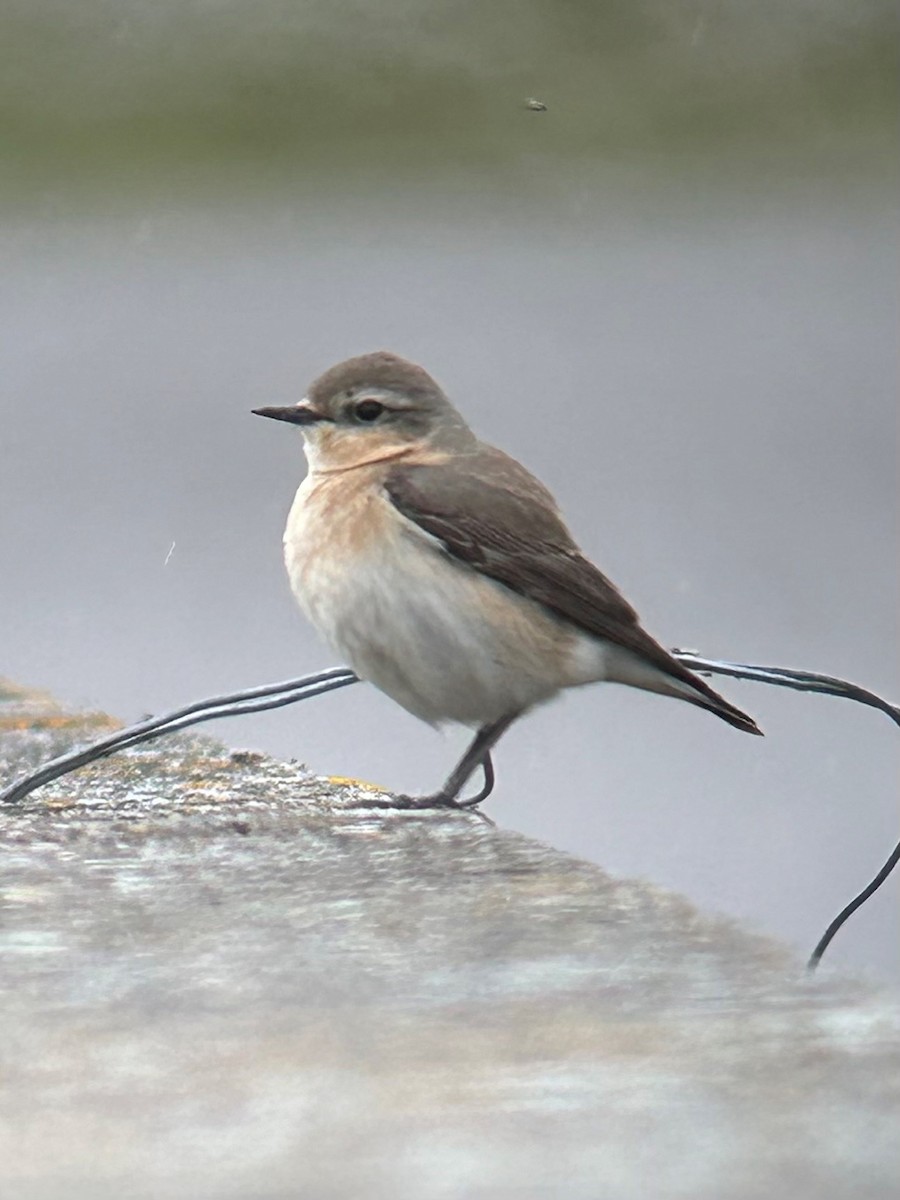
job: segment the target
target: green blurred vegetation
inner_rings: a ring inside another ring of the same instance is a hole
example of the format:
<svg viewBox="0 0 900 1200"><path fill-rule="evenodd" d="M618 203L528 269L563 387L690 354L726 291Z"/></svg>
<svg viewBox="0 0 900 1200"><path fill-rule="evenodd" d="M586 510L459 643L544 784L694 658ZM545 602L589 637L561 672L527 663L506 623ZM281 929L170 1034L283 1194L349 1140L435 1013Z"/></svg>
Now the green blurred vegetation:
<svg viewBox="0 0 900 1200"><path fill-rule="evenodd" d="M61 178L113 188L172 173L212 180L222 168L248 179L353 171L422 176L460 167L501 170L540 154L543 164L691 155L772 153L824 157L858 147L875 164L896 130L896 23L893 5L877 0L758 0L493 0L380 0L376 3L285 0L6 0L0 9L0 133L6 190L25 194ZM529 112L524 101L531 95L543 100L549 112Z"/></svg>

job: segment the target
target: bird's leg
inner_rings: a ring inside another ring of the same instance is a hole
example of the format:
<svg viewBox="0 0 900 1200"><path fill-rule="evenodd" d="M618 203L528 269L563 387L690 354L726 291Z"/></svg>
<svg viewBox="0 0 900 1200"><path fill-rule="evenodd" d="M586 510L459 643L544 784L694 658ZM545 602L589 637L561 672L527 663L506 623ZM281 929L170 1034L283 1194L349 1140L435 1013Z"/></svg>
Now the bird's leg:
<svg viewBox="0 0 900 1200"><path fill-rule="evenodd" d="M490 750L484 756L481 763L484 779L483 786L475 796L457 802L461 808L474 808L481 804L492 792L495 781L495 776Z"/></svg>
<svg viewBox="0 0 900 1200"><path fill-rule="evenodd" d="M467 749L439 791L433 795L422 797L396 796L397 807L410 808L471 808L480 803L492 790L494 779L490 750L519 714L515 713L483 726L478 731ZM480 793L470 800L461 802L457 799L460 791L479 764L483 765L485 776L485 784Z"/></svg>

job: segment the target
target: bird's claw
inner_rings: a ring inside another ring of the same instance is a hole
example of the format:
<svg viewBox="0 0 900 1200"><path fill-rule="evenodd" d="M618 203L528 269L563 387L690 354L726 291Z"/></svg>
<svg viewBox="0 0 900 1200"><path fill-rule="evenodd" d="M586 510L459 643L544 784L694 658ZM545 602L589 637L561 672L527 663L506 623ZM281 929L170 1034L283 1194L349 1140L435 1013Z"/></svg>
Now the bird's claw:
<svg viewBox="0 0 900 1200"><path fill-rule="evenodd" d="M495 822L479 809L478 805L483 797L477 797L467 801L460 801L438 793L430 796L418 797L399 795L392 797L392 807L406 811L448 811L476 817L493 829L497 826Z"/></svg>
<svg viewBox="0 0 900 1200"><path fill-rule="evenodd" d="M407 810L449 809L465 811L464 805L459 802L440 793L437 793L429 796L417 797L400 794L392 797L394 807Z"/></svg>

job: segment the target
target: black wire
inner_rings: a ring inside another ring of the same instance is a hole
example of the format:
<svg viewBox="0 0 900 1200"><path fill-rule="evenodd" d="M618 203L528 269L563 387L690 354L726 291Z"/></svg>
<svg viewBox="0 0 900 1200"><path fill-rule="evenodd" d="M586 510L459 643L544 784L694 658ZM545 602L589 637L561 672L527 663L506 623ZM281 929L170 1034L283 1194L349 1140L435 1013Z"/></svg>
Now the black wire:
<svg viewBox="0 0 900 1200"><path fill-rule="evenodd" d="M766 667L705 659L691 652L675 650L672 655L684 665L701 673L710 673L768 683L797 690L815 692L853 700L880 710L900 726L900 707L894 705L868 690L844 680L816 673L775 667Z"/></svg>
<svg viewBox="0 0 900 1200"><path fill-rule="evenodd" d="M691 652L675 650L672 655L685 665L696 670L769 683L798 690L829 694L863 703L883 712L900 727L900 708L862 687L836 678L815 673L774 667L764 667L707 660ZM848 918L880 888L900 861L900 842L871 882L839 912L820 939L807 962L807 970L814 972L830 942Z"/></svg>
<svg viewBox="0 0 900 1200"><path fill-rule="evenodd" d="M333 668L317 674L206 699L126 728L77 751L55 758L28 776L22 778L0 793L0 804L15 804L40 787L76 769L117 752L208 720L276 708L357 682L357 676L347 668Z"/></svg>
<svg viewBox="0 0 900 1200"><path fill-rule="evenodd" d="M834 936L846 921L886 880L900 859L900 843L898 843L880 871L864 889L846 905L830 924L813 951L807 963L807 969L811 972L815 970L824 953Z"/></svg>

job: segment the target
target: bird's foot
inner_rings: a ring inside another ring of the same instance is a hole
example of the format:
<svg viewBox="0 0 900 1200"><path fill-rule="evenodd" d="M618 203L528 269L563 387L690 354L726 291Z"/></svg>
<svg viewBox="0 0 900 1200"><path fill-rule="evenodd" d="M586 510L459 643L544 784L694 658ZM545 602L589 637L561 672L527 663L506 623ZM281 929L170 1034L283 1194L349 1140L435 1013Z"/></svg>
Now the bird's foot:
<svg viewBox="0 0 900 1200"><path fill-rule="evenodd" d="M410 796L401 794L392 796L393 807L406 810L448 809L465 811L465 805L441 792L437 792L431 795L419 797Z"/></svg>
<svg viewBox="0 0 900 1200"><path fill-rule="evenodd" d="M421 797L398 795L392 797L389 806L405 811L448 811L475 816L492 828L496 827L495 822L477 807L483 797L478 796L468 800L461 801L439 792L432 795Z"/></svg>

